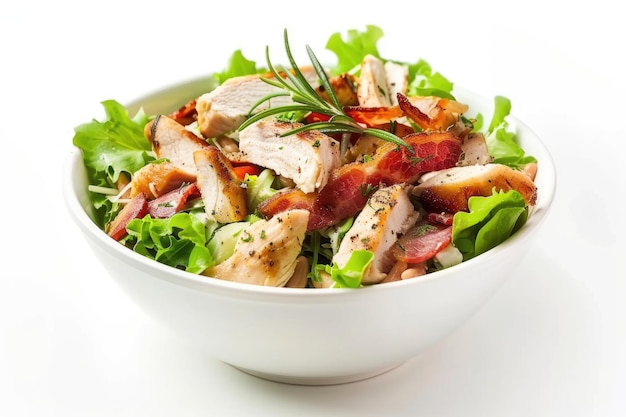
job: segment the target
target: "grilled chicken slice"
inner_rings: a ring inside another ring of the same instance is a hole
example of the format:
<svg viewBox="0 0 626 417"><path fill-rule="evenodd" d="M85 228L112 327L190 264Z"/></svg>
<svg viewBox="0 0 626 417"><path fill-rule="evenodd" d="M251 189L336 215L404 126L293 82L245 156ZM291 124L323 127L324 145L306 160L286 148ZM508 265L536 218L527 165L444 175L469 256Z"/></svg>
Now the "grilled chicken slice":
<svg viewBox="0 0 626 417"><path fill-rule="evenodd" d="M210 146L206 141L200 138L179 123L167 116L159 116L147 123L144 129L144 133L152 145L153 150L158 158L166 158L174 165L195 175L195 165L193 157L193 153L198 150L204 149Z"/></svg>
<svg viewBox="0 0 626 417"><path fill-rule="evenodd" d="M389 89L384 65L383 61L376 57L368 54L364 58L361 64L361 70L357 92L359 106L366 107L389 107L391 103L389 96Z"/></svg>
<svg viewBox="0 0 626 417"><path fill-rule="evenodd" d="M389 95L390 105L398 105L397 93L406 94L408 89L409 72L407 66L389 61L384 64L384 67Z"/></svg>
<svg viewBox="0 0 626 417"><path fill-rule="evenodd" d="M246 190L240 186L240 181L236 175L230 162L216 147L211 146L193 153L194 161L197 168L197 185L200 190L206 214L220 223L229 223L243 220L248 213L247 209Z"/></svg>
<svg viewBox="0 0 626 417"><path fill-rule="evenodd" d="M331 171L341 165L340 154L340 147L337 141L329 136L317 131L307 131L282 137L281 135L301 125L292 123L262 120L247 127L239 133L239 149L241 154L247 161L273 170L278 174L293 180L296 186L305 193L310 193L324 186L327 182Z"/></svg>
<svg viewBox="0 0 626 417"><path fill-rule="evenodd" d="M221 263L206 270L202 274L225 280L257 285L281 287L287 283L294 273L305 236L309 213L305 210L297 209L281 213L268 220L259 220L253 223L241 232L236 243L233 255Z"/></svg>
<svg viewBox="0 0 626 417"><path fill-rule="evenodd" d="M419 216L408 196L408 187L404 184L396 184L391 186L378 189L370 198L368 202L356 218L352 227L346 234L342 240L337 253L333 258L333 262L340 267L344 266L349 259L352 252L356 250L368 250L373 252L375 256L373 261L365 272L362 283L367 284L373 284L382 281L391 269L395 262L390 249L400 236L407 232L415 223Z"/></svg>
<svg viewBox="0 0 626 417"><path fill-rule="evenodd" d="M266 96L283 90L264 82L259 74L230 78L211 92L203 94L197 99L196 106L198 125L199 130L205 138L214 138L237 129L247 118L254 105ZM261 111L268 108L291 103L292 99L288 96L278 96L257 107L254 111ZM319 84L317 74L311 66L299 69L304 76L314 88ZM270 78L272 74L266 74L262 76Z"/></svg>
<svg viewBox="0 0 626 417"><path fill-rule="evenodd" d="M414 187L413 192L427 211L434 212L440 212L455 213L459 211L468 211L468 199L472 196L492 196L493 190L506 192L513 189L520 193L528 205L535 205L537 196L537 190L536 186L530 177L522 171L515 170L505 165L492 163L484 165L470 165L445 169L431 175L423 182Z"/></svg>
<svg viewBox="0 0 626 417"><path fill-rule="evenodd" d="M151 163L146 165L133 174L131 185L131 198L141 193L145 194L150 201L180 187L184 184L191 183L196 181L196 175L184 169L182 169L170 162L163 161L158 163Z"/></svg>
<svg viewBox="0 0 626 417"><path fill-rule="evenodd" d="M458 164L459 166L474 165L484 165L492 162L493 158L489 153L486 141L484 135L481 133L470 133L464 137L461 147L462 149L462 153Z"/></svg>

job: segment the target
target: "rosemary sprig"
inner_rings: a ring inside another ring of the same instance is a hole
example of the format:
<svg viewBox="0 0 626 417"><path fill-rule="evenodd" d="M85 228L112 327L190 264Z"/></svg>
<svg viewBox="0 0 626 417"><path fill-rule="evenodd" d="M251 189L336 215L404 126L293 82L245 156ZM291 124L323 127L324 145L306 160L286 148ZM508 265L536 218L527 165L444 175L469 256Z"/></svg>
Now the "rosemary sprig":
<svg viewBox="0 0 626 417"><path fill-rule="evenodd" d="M299 111L304 113L313 112L331 116L328 121L307 124L284 133L280 136L286 136L304 131L317 130L323 133L332 134L343 134L346 138L351 133L366 134L390 142L407 149L410 153L414 153L413 148L395 134L381 129L363 127L345 113L331 85L325 70L310 47L306 46L308 56L321 84L330 97L330 102L324 100L312 86L300 70L292 55L287 32L285 28L284 35L285 49L292 71L285 71L282 67L273 65L269 56L269 47L266 47L266 60L269 71L273 74L274 78L260 77L263 81L284 91L269 94L258 101L250 110L249 117L238 129L240 131L252 124L267 117L289 112ZM281 96L290 96L293 102L292 104L273 107L254 113L259 106L273 98Z"/></svg>

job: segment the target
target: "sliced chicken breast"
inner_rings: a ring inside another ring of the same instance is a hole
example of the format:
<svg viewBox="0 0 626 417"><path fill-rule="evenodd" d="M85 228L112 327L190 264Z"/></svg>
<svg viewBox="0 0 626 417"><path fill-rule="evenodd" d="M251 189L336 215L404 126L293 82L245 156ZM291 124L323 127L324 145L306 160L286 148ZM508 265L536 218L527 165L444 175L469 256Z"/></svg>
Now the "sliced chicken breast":
<svg viewBox="0 0 626 417"><path fill-rule="evenodd" d="M465 136L462 143L462 154L459 160L459 166L474 165L484 165L493 161L493 159L489 153L486 141L484 135L481 133L472 133Z"/></svg>
<svg viewBox="0 0 626 417"><path fill-rule="evenodd" d="M195 165L193 157L193 153L198 150L204 149L210 146L207 142L188 130L184 126L167 116L159 116L147 123L144 129L144 133L152 145L153 150L158 158L166 158L174 165L195 175Z"/></svg>
<svg viewBox="0 0 626 417"><path fill-rule="evenodd" d="M472 165L449 168L433 173L426 180L414 187L413 194L418 196L419 200L426 210L433 212L441 212L452 213L468 210L468 199L473 196L492 196L493 190L506 192L513 189L520 193L528 205L535 205L537 196L537 188L533 181L526 173L511 168L505 165L492 163L484 165Z"/></svg>
<svg viewBox="0 0 626 417"><path fill-rule="evenodd" d="M389 107L391 104L386 73L383 61L376 57L368 54L364 58L361 65L361 70L357 92L359 106L366 107Z"/></svg>
<svg viewBox="0 0 626 417"><path fill-rule="evenodd" d="M239 133L239 149L242 156L247 161L273 170L278 174L293 180L297 188L306 193L310 193L324 186L327 182L331 172L333 170L341 165L339 143L329 136L317 131L308 131L282 137L281 135L301 125L292 123L262 120L247 127Z"/></svg>
<svg viewBox="0 0 626 417"><path fill-rule="evenodd" d="M389 99L390 105L398 105L397 93L406 94L408 89L409 72L407 66L389 61L384 64L385 75L387 83L387 87L389 94Z"/></svg>
<svg viewBox="0 0 626 417"><path fill-rule="evenodd" d="M245 189L240 186L241 181L237 177L229 160L216 148L216 147L210 147L193 153L195 165L197 169L197 185L201 193L206 215L220 223L229 223L243 220L248 213L247 206L247 197Z"/></svg>
<svg viewBox="0 0 626 417"><path fill-rule="evenodd" d="M263 81L260 74L230 78L211 92L201 95L197 100L196 105L198 125L199 130L205 138L214 138L237 129L248 117L254 105L268 95L284 91ZM265 102L254 110L255 112L264 110L268 108L292 103L291 96L279 96ZM316 88L319 84L317 74L311 66L299 69L312 86ZM266 78L272 76L265 74Z"/></svg>
<svg viewBox="0 0 626 417"><path fill-rule="evenodd" d="M185 169L182 169L170 162L163 161L158 163L151 163L146 165L133 174L131 189L131 198L143 192L150 200L161 196L177 188L186 183L191 183L196 181L196 175Z"/></svg>
<svg viewBox="0 0 626 417"><path fill-rule="evenodd" d="M308 221L309 211L297 209L281 213L268 220L259 220L253 223L241 232L236 243L233 255L221 263L204 271L203 274L225 280L257 285L281 287L285 285L294 274L304 239Z"/></svg>
<svg viewBox="0 0 626 417"><path fill-rule="evenodd" d="M374 253L374 260L366 271L362 283L367 284L374 284L382 281L395 263L395 260L389 250L395 242L415 224L419 216L408 196L408 187L402 183L378 189L370 198L366 205L356 218L352 227L345 235L333 260L336 265L343 267L349 259L354 250L368 250Z"/></svg>

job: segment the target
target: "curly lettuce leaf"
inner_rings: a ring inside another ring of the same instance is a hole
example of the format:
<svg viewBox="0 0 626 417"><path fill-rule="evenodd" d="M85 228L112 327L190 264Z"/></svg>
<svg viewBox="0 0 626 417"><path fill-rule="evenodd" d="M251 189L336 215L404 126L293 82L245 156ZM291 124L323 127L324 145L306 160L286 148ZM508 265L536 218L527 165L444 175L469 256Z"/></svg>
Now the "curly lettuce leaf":
<svg viewBox="0 0 626 417"><path fill-rule="evenodd" d="M367 25L365 31L361 32L354 29L347 31L347 40L343 38L341 33L334 33L327 42L326 49L334 52L337 58L337 66L331 70L335 75L351 71L359 67L365 55L372 55L384 61L390 61L380 56L377 43L385 35L380 28L374 25ZM429 64L421 59L413 65L398 61L393 62L408 66L410 83L408 95L436 96L455 100L451 93L453 85L450 81L438 72L434 72Z"/></svg>
<svg viewBox="0 0 626 417"><path fill-rule="evenodd" d="M122 241L125 245L130 246L137 252L149 258L173 267L180 268L192 273L200 273L215 263L207 246L208 241L215 227L209 227L194 214L180 211L169 218L159 219L146 216L144 218L131 220L127 226L128 235Z"/></svg>
<svg viewBox="0 0 626 417"><path fill-rule="evenodd" d="M536 162L536 158L526 154L523 148L518 144L516 134L510 130L509 122L505 119L509 116L511 109L511 103L508 98L501 96L494 97L494 111L491 122L487 130L485 138L489 152L492 157L494 162L506 165L514 168L518 168L530 162Z"/></svg>
<svg viewBox="0 0 626 417"><path fill-rule="evenodd" d="M155 158L147 154L151 149L151 145L144 135L144 127L148 121L148 117L141 111L131 119L126 108L115 100L108 100L102 102L107 118L102 122L96 120L77 126L73 140L73 144L82 150L85 165L94 170L94 175L100 179L105 177L113 183L117 181L122 172L133 173ZM99 180L97 184L103 184Z"/></svg>
<svg viewBox="0 0 626 417"><path fill-rule="evenodd" d="M452 234L452 241L454 245L463 255L463 261L470 259L483 253L505 241L525 224L528 216L528 212L525 201L520 193L514 190L496 192L495 188L493 193L490 197L475 196L468 199L469 212L459 212L454 215Z"/></svg>
<svg viewBox="0 0 626 417"><path fill-rule="evenodd" d="M337 64L331 71L335 75L351 71L360 65L365 55L369 54L379 58L380 56L377 45L378 41L383 35L383 31L378 27L374 25L367 25L364 33L355 29L346 31L347 38L344 40L341 33L338 32L331 35L326 44L326 49L335 53L337 60Z"/></svg>
<svg viewBox="0 0 626 417"><path fill-rule="evenodd" d="M73 144L82 151L83 161L87 170L89 184L98 186L115 188L120 175L124 172L131 174L155 158L148 153L151 149L151 145L144 135L144 127L149 120L142 109L132 118L130 118L127 109L117 101L109 100L102 102L106 117L104 121L93 120L76 127L73 139ZM95 221L101 226L107 223L119 209L119 204L113 203L102 194L94 193L88 193L95 210Z"/></svg>

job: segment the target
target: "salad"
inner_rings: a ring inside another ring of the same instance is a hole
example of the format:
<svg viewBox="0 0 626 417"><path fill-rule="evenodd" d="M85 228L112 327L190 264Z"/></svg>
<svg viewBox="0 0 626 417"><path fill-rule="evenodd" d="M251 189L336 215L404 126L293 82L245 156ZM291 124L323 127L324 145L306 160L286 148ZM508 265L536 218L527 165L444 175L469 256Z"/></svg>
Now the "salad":
<svg viewBox="0 0 626 417"><path fill-rule="evenodd" d="M310 288L354 288L419 277L469 260L504 242L525 224L537 200L537 160L523 151L507 121L512 103L504 96L495 96L493 116L489 124L453 95L453 84L421 58L413 64L381 57L376 44L384 32L373 24L364 29L332 34L325 47L337 57L334 67L323 66L309 46L305 47L311 62L302 66L294 61L286 30L283 38L289 66L274 65L268 47L264 67L234 51L226 70L212 74L217 86L166 114L130 113L114 99L102 102L107 117L102 121L94 120L76 127L72 143L80 149L89 179L89 193L96 223L113 239L137 253L190 273L255 285Z"/></svg>

